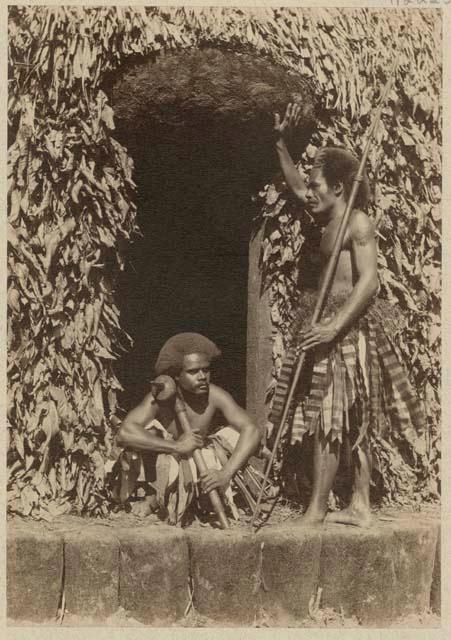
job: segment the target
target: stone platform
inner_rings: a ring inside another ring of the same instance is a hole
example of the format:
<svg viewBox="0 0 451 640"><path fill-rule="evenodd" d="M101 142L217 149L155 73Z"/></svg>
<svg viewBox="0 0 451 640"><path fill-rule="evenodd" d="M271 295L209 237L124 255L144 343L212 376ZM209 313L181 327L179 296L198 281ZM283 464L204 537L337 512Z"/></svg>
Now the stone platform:
<svg viewBox="0 0 451 640"><path fill-rule="evenodd" d="M181 530L161 524L124 527L82 522L78 528L52 530L38 523L18 522L8 524L7 598L9 621L39 623L53 621L62 602L67 614L90 617L100 624L121 607L143 624L166 626L180 621L191 605L199 613L224 626L247 626L252 624L258 612L265 611L275 620L301 620L309 615L309 600L321 590L321 607L334 609L346 616L354 616L365 626L386 626L399 617L428 610L440 612L440 528L438 519L414 513L389 519L378 519L370 530L329 524L317 529L303 529L293 524L266 526L255 535L242 526L225 531L199 527Z"/></svg>

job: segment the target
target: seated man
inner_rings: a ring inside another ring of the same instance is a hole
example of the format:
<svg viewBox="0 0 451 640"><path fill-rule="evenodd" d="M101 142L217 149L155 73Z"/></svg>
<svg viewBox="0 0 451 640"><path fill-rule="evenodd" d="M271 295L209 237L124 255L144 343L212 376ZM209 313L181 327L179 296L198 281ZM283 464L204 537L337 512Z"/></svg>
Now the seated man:
<svg viewBox="0 0 451 640"><path fill-rule="evenodd" d="M120 463L122 470L118 491L119 500L123 502L132 494L143 470L140 457L144 463L145 478L153 489L153 494L134 512L144 516L153 508L163 508L168 521L173 524L180 523L198 489L197 471L190 455L198 448L202 450L209 472L200 479L200 487L206 494L212 489L219 489L230 507L234 516L238 517L230 486L231 481L256 450L261 438L260 432L249 416L226 391L210 382L210 362L221 355L215 344L200 334L182 333L174 336L167 341L161 350L155 366L155 375L168 374L174 379L186 405L187 417L194 432L187 434L182 432L174 407L175 397L165 401L157 400L151 392L123 420L117 439L119 445L126 447ZM229 427L224 428L213 434L212 425L216 413L221 413ZM235 479L246 497L250 497L243 474ZM255 474L248 469L249 479L255 479ZM252 505L252 497L248 502Z"/></svg>

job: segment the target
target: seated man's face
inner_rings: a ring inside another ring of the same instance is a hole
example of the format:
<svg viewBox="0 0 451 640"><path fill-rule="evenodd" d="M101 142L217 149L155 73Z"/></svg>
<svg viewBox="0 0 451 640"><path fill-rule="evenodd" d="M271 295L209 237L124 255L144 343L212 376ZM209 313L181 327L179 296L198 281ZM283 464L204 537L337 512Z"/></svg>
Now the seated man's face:
<svg viewBox="0 0 451 640"><path fill-rule="evenodd" d="M199 353L195 353L184 356L183 367L179 375L177 380L182 389L190 393L201 395L208 394L210 379L210 360L205 354Z"/></svg>

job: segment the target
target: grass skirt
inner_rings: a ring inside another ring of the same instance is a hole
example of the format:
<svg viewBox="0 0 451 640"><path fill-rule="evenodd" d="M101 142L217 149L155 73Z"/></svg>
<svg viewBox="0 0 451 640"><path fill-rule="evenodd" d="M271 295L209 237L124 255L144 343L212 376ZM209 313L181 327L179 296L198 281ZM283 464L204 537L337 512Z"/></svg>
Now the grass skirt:
<svg viewBox="0 0 451 640"><path fill-rule="evenodd" d="M423 407L409 381L395 343L396 336L402 327L398 310L384 300L375 298L357 321L334 341L309 352L290 409L284 431L284 440L291 444L301 443L305 435L313 435L318 429L332 441L342 442L346 433L355 432L354 449L365 439L373 445L373 455L379 468L386 467L396 458L400 462L395 447L415 466L418 457L424 454L426 421ZM299 357L299 331L308 325L316 300L316 294L307 293L302 296L299 306L300 311L294 321L273 399L270 421L277 431L290 385ZM346 299L344 295L330 298L321 317L332 317Z"/></svg>
<svg viewBox="0 0 451 640"><path fill-rule="evenodd" d="M188 508L202 497L207 509L209 508L208 498L200 492L198 471L192 458L179 458L165 453L145 455L130 451L123 451L116 467L121 477L116 484L124 489L117 492L119 501L124 502L131 496L139 482L145 482L152 487L155 492L160 514L169 524L182 525ZM250 464L236 474L229 487L221 495L226 510L234 519L239 520L238 505L253 510L255 506L255 499L260 489L262 478L261 472ZM208 444L200 450L208 469L219 469L223 467L234 450L240 435L233 427L227 426L208 436ZM156 419L144 427L165 439L173 438Z"/></svg>

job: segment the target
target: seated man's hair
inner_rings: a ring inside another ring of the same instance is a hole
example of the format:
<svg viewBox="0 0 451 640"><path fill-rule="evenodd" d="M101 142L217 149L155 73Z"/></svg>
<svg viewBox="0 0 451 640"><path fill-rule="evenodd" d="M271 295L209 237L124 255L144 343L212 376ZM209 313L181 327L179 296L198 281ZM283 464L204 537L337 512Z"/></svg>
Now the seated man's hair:
<svg viewBox="0 0 451 640"><path fill-rule="evenodd" d="M160 351L154 369L156 375L166 374L171 376L178 375L182 369L184 356L196 353L201 353L206 355L211 361L221 356L221 352L217 346L210 340L200 334L194 333L180 333L168 339Z"/></svg>
<svg viewBox="0 0 451 640"><path fill-rule="evenodd" d="M353 183L358 171L359 165L358 159L350 152L344 148L336 147L323 147L318 150L315 159L313 167L317 168L321 168L325 179L330 187L340 182L343 184L346 201L349 199ZM367 205L370 193L368 178L365 169L363 173L363 178L358 190L354 204L354 208L363 208Z"/></svg>

